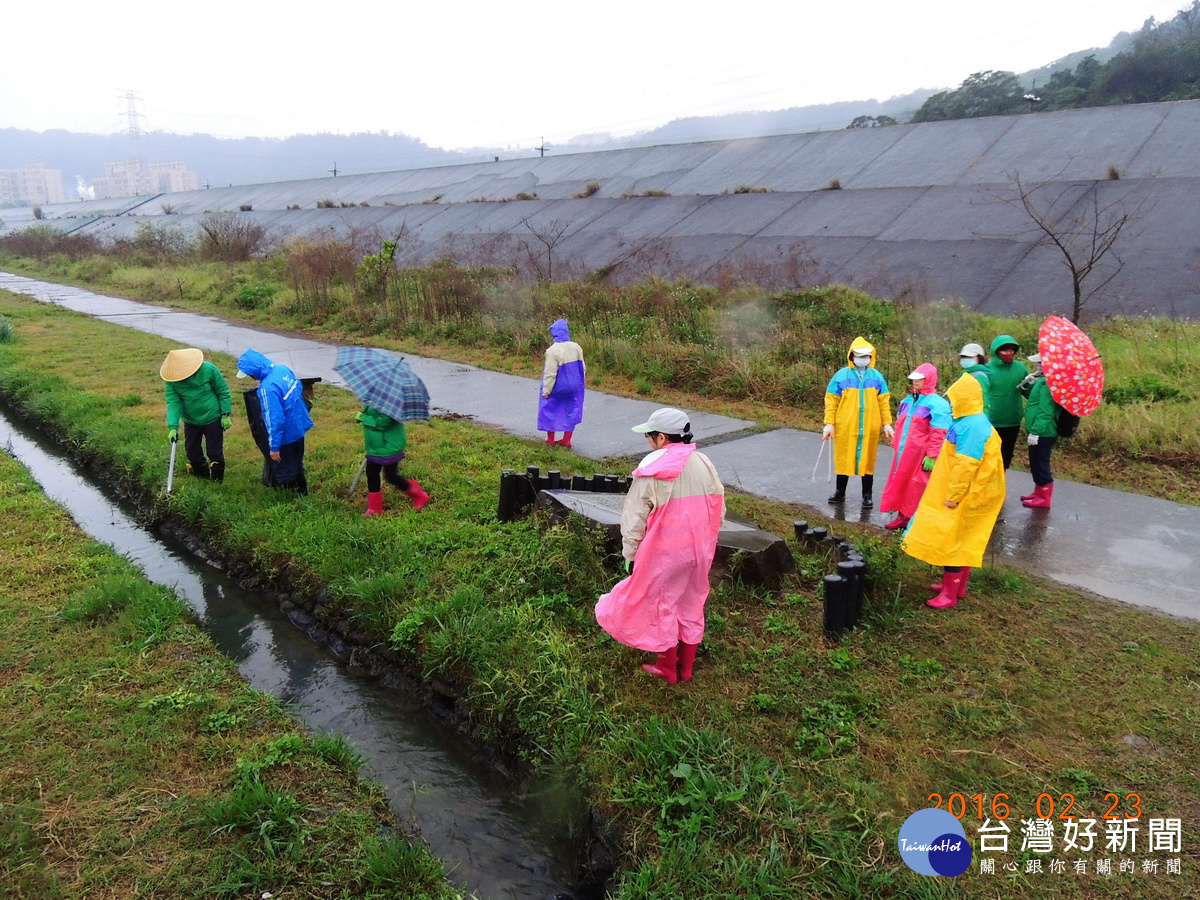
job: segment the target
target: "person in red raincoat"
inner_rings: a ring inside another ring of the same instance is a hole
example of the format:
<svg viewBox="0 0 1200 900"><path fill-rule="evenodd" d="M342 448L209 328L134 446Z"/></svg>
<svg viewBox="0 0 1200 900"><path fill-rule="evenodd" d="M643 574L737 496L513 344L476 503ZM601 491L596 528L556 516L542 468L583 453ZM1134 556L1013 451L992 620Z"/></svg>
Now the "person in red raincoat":
<svg viewBox="0 0 1200 900"><path fill-rule="evenodd" d="M949 401L936 393L938 374L936 366L925 362L909 375L910 393L900 405L892 442L894 455L880 507L883 512L896 512L896 517L884 526L889 529L904 527L915 512L941 449L946 432L953 422Z"/></svg>
<svg viewBox="0 0 1200 900"><path fill-rule="evenodd" d="M601 627L622 644L658 654L656 662L642 668L672 684L691 679L696 652L705 632L704 606L709 592L708 577L724 515L724 488L711 462L693 443L687 414L676 408L657 409L647 421L631 430L646 434L652 450L635 469L623 510L621 525L624 557L633 563L632 573L596 602L595 616Z"/></svg>

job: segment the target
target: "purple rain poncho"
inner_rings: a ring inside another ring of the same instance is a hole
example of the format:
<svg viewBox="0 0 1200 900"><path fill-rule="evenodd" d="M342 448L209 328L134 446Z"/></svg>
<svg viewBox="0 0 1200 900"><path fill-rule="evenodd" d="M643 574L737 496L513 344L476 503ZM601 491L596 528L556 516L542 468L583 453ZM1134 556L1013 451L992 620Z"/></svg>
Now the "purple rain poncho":
<svg viewBox="0 0 1200 900"><path fill-rule="evenodd" d="M546 350L538 413L538 430L548 432L573 431L582 420L585 389L585 368L581 346L570 340L568 323L563 319L559 319L548 328L555 342Z"/></svg>

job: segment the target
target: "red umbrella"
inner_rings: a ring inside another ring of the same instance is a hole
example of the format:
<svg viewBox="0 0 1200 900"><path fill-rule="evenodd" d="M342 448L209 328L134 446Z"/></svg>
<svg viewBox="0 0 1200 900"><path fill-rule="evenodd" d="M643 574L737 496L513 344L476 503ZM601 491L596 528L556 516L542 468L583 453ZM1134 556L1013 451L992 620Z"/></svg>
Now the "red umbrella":
<svg viewBox="0 0 1200 900"><path fill-rule="evenodd" d="M1042 360L1042 366L1052 398L1070 413L1081 417L1091 414L1100 404L1105 381L1101 357L1090 338L1069 320L1058 316L1051 316L1044 321L1039 330L1038 339L1038 352Z"/></svg>

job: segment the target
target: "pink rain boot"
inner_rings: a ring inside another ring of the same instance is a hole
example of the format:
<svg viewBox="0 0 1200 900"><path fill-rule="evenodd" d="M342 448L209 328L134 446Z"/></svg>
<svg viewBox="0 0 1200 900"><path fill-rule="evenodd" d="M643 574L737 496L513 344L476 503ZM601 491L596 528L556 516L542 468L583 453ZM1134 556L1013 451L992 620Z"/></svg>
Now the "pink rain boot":
<svg viewBox="0 0 1200 900"><path fill-rule="evenodd" d="M416 480L409 479L409 488L403 492L412 499L413 511L419 511L430 501L430 496L422 488Z"/></svg>
<svg viewBox="0 0 1200 900"><path fill-rule="evenodd" d="M679 679L686 682L692 680L694 662L699 644L691 644L680 642L677 647L679 658Z"/></svg>
<svg viewBox="0 0 1200 900"><path fill-rule="evenodd" d="M940 593L935 597L927 601L927 605L936 609L953 609L956 605L965 581L964 575L962 571L954 573L945 571Z"/></svg>
<svg viewBox="0 0 1200 900"><path fill-rule="evenodd" d="M557 442L554 436L556 432L547 432L546 443L549 445L555 445Z"/></svg>
<svg viewBox="0 0 1200 900"><path fill-rule="evenodd" d="M960 573L963 577L957 596L958 599L962 599L965 596L971 568L964 566ZM928 588L936 593L942 592L943 584L939 582L930 584Z"/></svg>
<svg viewBox="0 0 1200 900"><path fill-rule="evenodd" d="M1023 505L1030 508L1050 508L1054 485L1052 482L1048 484L1037 486L1033 496L1027 500L1023 499Z"/></svg>
<svg viewBox="0 0 1200 900"><path fill-rule="evenodd" d="M563 433L563 438L557 442L558 445L570 449L573 431L567 431Z"/></svg>
<svg viewBox="0 0 1200 900"><path fill-rule="evenodd" d="M896 518L885 524L884 528L891 530L902 528L909 522L910 518L901 513L897 513Z"/></svg>
<svg viewBox="0 0 1200 900"><path fill-rule="evenodd" d="M658 654L656 662L652 664L643 664L642 669L665 680L668 684L675 685L678 679L676 670L678 658L678 646L672 646L669 650Z"/></svg>
<svg viewBox="0 0 1200 900"><path fill-rule="evenodd" d="M383 498L383 494L380 490L379 492L368 492L368 506L363 515L366 516L378 515L384 513Z"/></svg>

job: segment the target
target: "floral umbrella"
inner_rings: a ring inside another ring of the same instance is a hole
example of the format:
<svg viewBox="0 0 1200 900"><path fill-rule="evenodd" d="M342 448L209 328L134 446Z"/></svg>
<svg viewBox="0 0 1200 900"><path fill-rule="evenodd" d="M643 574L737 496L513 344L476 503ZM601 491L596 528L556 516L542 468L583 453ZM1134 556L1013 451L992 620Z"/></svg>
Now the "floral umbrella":
<svg viewBox="0 0 1200 900"><path fill-rule="evenodd" d="M1044 321L1038 332L1038 352L1042 360L1042 366L1052 398L1070 413L1082 417L1090 414L1100 405L1105 381L1101 357L1090 338L1072 322L1060 316L1051 316Z"/></svg>

